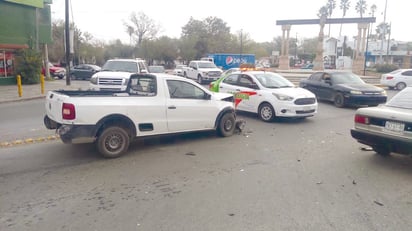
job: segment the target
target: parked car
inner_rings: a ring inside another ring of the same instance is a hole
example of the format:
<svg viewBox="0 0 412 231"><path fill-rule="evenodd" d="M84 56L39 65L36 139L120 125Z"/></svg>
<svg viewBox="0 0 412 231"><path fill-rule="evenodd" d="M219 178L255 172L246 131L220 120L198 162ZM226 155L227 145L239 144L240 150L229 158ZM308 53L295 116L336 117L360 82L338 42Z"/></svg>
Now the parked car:
<svg viewBox="0 0 412 231"><path fill-rule="evenodd" d="M173 73L174 75L183 76L183 70L186 66L187 68L187 65L183 65L183 64L181 65L177 65L173 71Z"/></svg>
<svg viewBox="0 0 412 231"><path fill-rule="evenodd" d="M165 73L165 68L163 66L159 65L150 65L152 66L148 66L148 69L149 73Z"/></svg>
<svg viewBox="0 0 412 231"><path fill-rule="evenodd" d="M89 80L93 74L100 71L102 69L99 66L91 64L80 64L78 65L73 67L70 71L70 78L75 79Z"/></svg>
<svg viewBox="0 0 412 231"><path fill-rule="evenodd" d="M236 110L249 112L257 114L262 121L268 122L272 121L275 117L304 118L314 116L317 111L317 101L315 95L309 91L305 89L297 87L287 79L276 73L264 71L251 71L236 71L230 74L224 76L208 85L211 91L229 93L234 93Z"/></svg>
<svg viewBox="0 0 412 231"><path fill-rule="evenodd" d="M409 155L412 155L412 85L399 92L390 100L385 104L379 105L378 107L364 108L357 109L354 119L354 128L351 129L351 136L359 142L366 145L371 146L376 153L382 155L388 155L392 152Z"/></svg>
<svg viewBox="0 0 412 231"><path fill-rule="evenodd" d="M388 73L384 74L381 76L380 83L385 86L390 87L388 88L393 89L395 88L399 90L405 89L404 88L409 85L412 85L412 69L399 69Z"/></svg>
<svg viewBox="0 0 412 231"><path fill-rule="evenodd" d="M373 106L386 102L387 98L386 91L383 89L374 85L365 83L359 76L350 72L330 71L326 71L322 72L315 72L306 79L300 81L299 85L303 88L307 89L314 93L319 100L332 101L336 107L344 107L349 105L358 106L362 105Z"/></svg>
<svg viewBox="0 0 412 231"><path fill-rule="evenodd" d="M301 66L301 69L313 69L314 65L311 63L309 64L308 64Z"/></svg>
<svg viewBox="0 0 412 231"><path fill-rule="evenodd" d="M62 67L56 66L49 62L48 66L49 68L49 72L51 77L62 79L66 76L66 69ZM43 67L42 70L42 74L45 75L45 67Z"/></svg>

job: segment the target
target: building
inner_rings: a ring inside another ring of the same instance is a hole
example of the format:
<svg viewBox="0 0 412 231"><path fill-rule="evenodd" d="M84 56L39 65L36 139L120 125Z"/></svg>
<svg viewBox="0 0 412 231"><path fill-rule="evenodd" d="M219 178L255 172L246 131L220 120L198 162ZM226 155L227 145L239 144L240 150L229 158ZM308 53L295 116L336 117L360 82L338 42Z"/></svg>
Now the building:
<svg viewBox="0 0 412 231"><path fill-rule="evenodd" d="M8 84L15 83L16 79L15 66L15 57L18 50L21 49L33 48L41 51L45 44L49 44L52 42L51 25L51 16L50 5L53 0L0 0L0 80L0 84Z"/></svg>

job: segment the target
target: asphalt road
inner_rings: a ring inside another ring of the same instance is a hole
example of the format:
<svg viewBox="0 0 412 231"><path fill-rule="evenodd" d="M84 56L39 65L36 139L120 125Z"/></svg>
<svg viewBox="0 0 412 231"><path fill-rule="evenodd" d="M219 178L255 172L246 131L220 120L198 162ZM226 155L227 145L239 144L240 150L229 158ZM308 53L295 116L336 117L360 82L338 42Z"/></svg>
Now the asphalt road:
<svg viewBox="0 0 412 231"><path fill-rule="evenodd" d="M247 123L245 132L226 138L221 138L212 133L200 133L142 140L133 143L127 155L113 160L102 159L97 153L93 145L66 145L58 141L19 145L0 149L0 230L237 230L411 230L412 188L410 181L412 174L412 158L394 154L385 158L359 148L364 147L351 138L349 130L353 125L354 108L339 109L328 103L320 103L319 112L316 116L303 121L279 120L272 123L261 122L252 114L239 114Z"/></svg>

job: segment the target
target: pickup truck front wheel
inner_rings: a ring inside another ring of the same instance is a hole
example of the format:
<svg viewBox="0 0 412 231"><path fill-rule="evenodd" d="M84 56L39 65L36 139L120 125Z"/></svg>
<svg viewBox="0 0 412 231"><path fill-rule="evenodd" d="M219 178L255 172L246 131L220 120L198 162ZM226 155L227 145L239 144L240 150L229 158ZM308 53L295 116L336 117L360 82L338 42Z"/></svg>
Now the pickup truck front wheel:
<svg viewBox="0 0 412 231"><path fill-rule="evenodd" d="M120 156L127 151L130 141L128 134L125 130L125 129L117 126L113 126L107 128L102 132L98 138L97 142L97 146L98 150L104 157L109 158L116 158Z"/></svg>
<svg viewBox="0 0 412 231"><path fill-rule="evenodd" d="M231 113L226 113L221 119L218 126L218 132L220 136L227 137L233 135L235 128L236 124L235 120L235 116Z"/></svg>

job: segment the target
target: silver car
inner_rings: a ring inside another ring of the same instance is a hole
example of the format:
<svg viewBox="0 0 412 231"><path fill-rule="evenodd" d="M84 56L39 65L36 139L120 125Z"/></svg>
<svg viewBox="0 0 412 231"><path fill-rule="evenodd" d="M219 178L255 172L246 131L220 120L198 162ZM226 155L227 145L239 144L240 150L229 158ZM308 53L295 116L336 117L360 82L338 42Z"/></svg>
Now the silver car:
<svg viewBox="0 0 412 231"><path fill-rule="evenodd" d="M412 154L412 86L410 86L397 93L391 100L384 104L374 107L357 109L354 120L354 128L351 129L351 136L359 142L366 145L371 146L376 153L382 155L388 155L392 152L402 154Z"/></svg>

